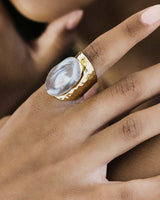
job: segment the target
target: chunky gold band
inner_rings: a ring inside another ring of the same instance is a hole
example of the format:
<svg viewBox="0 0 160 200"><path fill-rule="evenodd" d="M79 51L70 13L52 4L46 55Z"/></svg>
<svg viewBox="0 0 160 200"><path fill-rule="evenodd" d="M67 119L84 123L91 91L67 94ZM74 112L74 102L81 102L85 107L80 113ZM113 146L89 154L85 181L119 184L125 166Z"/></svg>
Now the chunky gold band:
<svg viewBox="0 0 160 200"><path fill-rule="evenodd" d="M79 62L80 66L82 70L82 75L78 83L66 93L62 95L58 96L55 96L57 99L65 101L69 101L78 99L80 97L87 91L96 83L97 79L96 73L93 66L86 56L82 53L84 52L79 52L76 56L76 57Z"/></svg>

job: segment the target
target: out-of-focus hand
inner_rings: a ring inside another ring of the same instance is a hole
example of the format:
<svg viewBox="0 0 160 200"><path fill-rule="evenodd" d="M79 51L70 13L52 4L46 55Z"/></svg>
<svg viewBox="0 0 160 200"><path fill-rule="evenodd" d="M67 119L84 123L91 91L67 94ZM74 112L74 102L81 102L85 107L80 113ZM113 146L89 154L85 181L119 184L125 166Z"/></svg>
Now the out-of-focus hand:
<svg viewBox="0 0 160 200"><path fill-rule="evenodd" d="M24 42L18 33L13 24L11 19L1 1L0 3L0 11L1 15L0 20L0 81L0 91L1 95L0 102L0 117L1 117L12 111L14 107L26 98L32 92L37 88L50 68L56 63L62 54L66 51L70 43L73 39L73 31L80 21L84 12L80 10L74 11L56 20L49 24L45 32L37 39L29 43Z"/></svg>
<svg viewBox="0 0 160 200"><path fill-rule="evenodd" d="M159 118L160 104L148 109L137 112L128 116L106 128L101 128L113 119L159 93L160 89L160 64L144 70L130 75L114 85L100 93L86 100L82 97L79 101L67 102L62 102L48 95L44 86L43 86L28 99L1 128L0 133L0 199L17 200L21 199L30 200L41 199L50 200L54 199L59 200L71 200L75 199L80 200L95 200L99 199L104 200L130 200L160 200L160 176L143 180L135 180L128 182L108 182L106 179L106 166L111 160L120 155L144 141L154 136L159 134L160 128ZM95 67L98 77L138 42L155 30L160 24L160 20L155 20L159 14L160 7L157 6L136 14L112 30L106 33L89 45L84 51Z"/></svg>
<svg viewBox="0 0 160 200"><path fill-rule="evenodd" d="M58 1L60 0L33 0L22 0L24 1L18 0L10 0L17 9L25 16L30 19L41 22L50 22L54 19L63 15L73 10L81 8L88 5L90 3L94 1L95 0L64 0Z"/></svg>

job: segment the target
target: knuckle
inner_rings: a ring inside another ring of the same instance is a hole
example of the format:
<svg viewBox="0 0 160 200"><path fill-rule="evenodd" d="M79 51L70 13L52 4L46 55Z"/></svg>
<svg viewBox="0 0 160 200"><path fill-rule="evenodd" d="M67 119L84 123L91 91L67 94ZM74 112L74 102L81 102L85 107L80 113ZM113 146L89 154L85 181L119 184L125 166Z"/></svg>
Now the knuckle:
<svg viewBox="0 0 160 200"><path fill-rule="evenodd" d="M49 103L50 103L48 99L46 99L46 96L44 88L40 88L40 89L36 91L36 92L31 95L27 101L26 106L28 108L28 112L29 111L36 115L37 114L43 112L45 112L48 107Z"/></svg>
<svg viewBox="0 0 160 200"><path fill-rule="evenodd" d="M137 37L139 30L138 23L133 22L135 23L134 24L130 22L126 21L124 24L123 28L122 28L125 35L130 38L132 39L133 37L133 39Z"/></svg>
<svg viewBox="0 0 160 200"><path fill-rule="evenodd" d="M50 141L55 142L62 140L63 136L64 136L64 132L60 126L56 124L51 126L53 127L52 128L47 130L45 130L45 134L42 135L41 140L44 140L46 142Z"/></svg>
<svg viewBox="0 0 160 200"><path fill-rule="evenodd" d="M99 56L100 54L101 56L101 48L98 41L96 40L90 44L87 48L87 49L84 50L85 55L87 56L90 61L90 62L94 62Z"/></svg>
<svg viewBox="0 0 160 200"><path fill-rule="evenodd" d="M122 80L117 84L115 84L114 89L116 94L118 94L122 95L126 97L136 98L140 96L142 92L141 93L142 89L141 91L141 85L139 80L136 74L131 74L133 75L130 75Z"/></svg>
<svg viewBox="0 0 160 200"><path fill-rule="evenodd" d="M122 124L122 128L120 132L123 138L124 138L128 140L133 139L135 139L139 137L142 131L142 128L141 123L137 116L132 115L123 120Z"/></svg>
<svg viewBox="0 0 160 200"><path fill-rule="evenodd" d="M134 193L132 189L125 184L122 186L120 187L122 188L120 188L118 196L120 196L116 199L123 200L133 200L134 198Z"/></svg>

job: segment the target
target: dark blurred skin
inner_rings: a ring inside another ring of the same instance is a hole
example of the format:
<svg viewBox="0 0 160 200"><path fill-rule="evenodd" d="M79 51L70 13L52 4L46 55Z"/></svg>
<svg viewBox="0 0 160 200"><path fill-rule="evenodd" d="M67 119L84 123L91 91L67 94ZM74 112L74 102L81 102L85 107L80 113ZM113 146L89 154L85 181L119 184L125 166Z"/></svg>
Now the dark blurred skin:
<svg viewBox="0 0 160 200"><path fill-rule="evenodd" d="M0 92L1 96L0 101L0 118L13 113L30 95L33 92L43 83L47 74L51 67L61 60L62 55L67 52L74 40L74 32L82 18L83 14L83 10L77 10L69 13L54 20L48 24L41 24L30 21L22 16L15 10L11 6L8 1L0 1L0 60ZM43 27L43 34L38 33L38 28ZM29 35L34 36L37 30L38 36L30 38ZM24 37L25 33L29 33L30 30L31 34L26 34L26 37ZM18 24L23 26L17 27Z"/></svg>
<svg viewBox="0 0 160 200"><path fill-rule="evenodd" d="M149 6L159 3L159 0L149 0L151 1L141 0L132 1L124 0L111 0L113 1L105 0L97 0L85 10L85 16L82 24L79 29L79 34L82 39L82 47L89 43L98 36L102 33L110 29L132 14ZM158 175L160 171L160 159L159 155L160 151L160 137L158 136L133 149L133 150L117 159L109 165L108 172L109 170L109 180L128 180L138 178L144 178L156 175ZM104 85L108 84L109 85L113 83L117 80L126 75L130 73L155 64L159 62L159 54L160 50L159 39L159 29L143 42L138 45L114 67L108 72L104 76ZM57 0L53 1L53 0L40 1L36 0L34 2L31 0L24 1L18 0L11 0L21 12L32 19L39 21L49 21L57 16L61 15L71 10L76 8L85 6L91 2L91 0L65 0L61 1ZM153 101L144 105L142 108L155 103ZM155 102L160 101L156 99ZM61 5L60 2L64 2Z"/></svg>
<svg viewBox="0 0 160 200"><path fill-rule="evenodd" d="M23 0L25 1L19 0L10 0L22 14L31 19L36 21L43 22L50 22L54 19L68 13L69 12L73 10L81 8L85 6L86 6L94 0L54 0L33 0Z"/></svg>

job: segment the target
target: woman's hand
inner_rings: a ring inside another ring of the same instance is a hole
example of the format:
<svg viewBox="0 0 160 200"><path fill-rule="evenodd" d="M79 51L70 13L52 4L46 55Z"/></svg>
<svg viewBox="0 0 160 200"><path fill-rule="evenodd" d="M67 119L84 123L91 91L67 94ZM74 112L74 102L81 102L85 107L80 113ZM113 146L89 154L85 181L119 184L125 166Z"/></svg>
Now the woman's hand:
<svg viewBox="0 0 160 200"><path fill-rule="evenodd" d="M1 15L0 22L0 83L0 91L1 95L0 102L0 117L4 116L14 110L18 103L18 105L33 92L36 88L40 86L41 82L51 66L55 64L67 48L70 43L73 39L73 34L72 30L76 27L82 18L83 12L80 10L75 11L65 16L60 18L48 25L48 27L41 37L36 40L29 43L24 42L16 30L9 15L6 10L1 1L0 4L0 11Z"/></svg>
<svg viewBox="0 0 160 200"><path fill-rule="evenodd" d="M66 199L89 200L106 199L110 200L117 199L156 200L160 200L160 176L144 180L135 180L128 182L107 182L106 177L106 166L111 160L142 142L154 136L159 134L160 128L159 120L160 104L145 110L137 112L126 117L120 121L106 128L101 128L106 124L121 114L129 110L148 99L158 94L160 90L160 64L155 66L128 76L108 89L83 102L84 98L76 102L62 102L48 95L44 86L31 96L14 114L5 124L1 129L0 148L0 195L1 199L13 200L26 199L42 199L49 200L54 199L59 200ZM159 15L160 5L141 12L133 16L115 28L99 38L84 50L94 65L97 72L98 77L138 42L155 30L160 24Z"/></svg>

